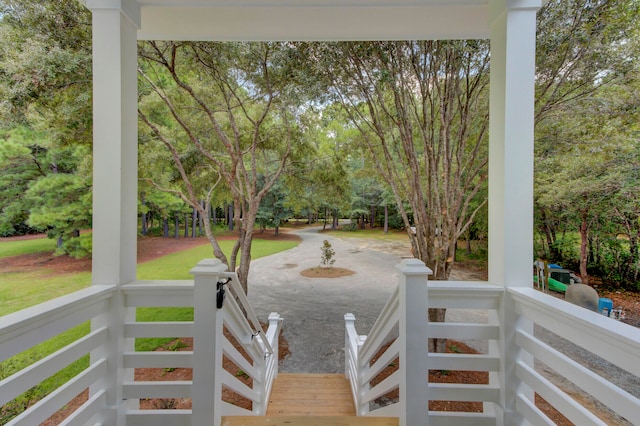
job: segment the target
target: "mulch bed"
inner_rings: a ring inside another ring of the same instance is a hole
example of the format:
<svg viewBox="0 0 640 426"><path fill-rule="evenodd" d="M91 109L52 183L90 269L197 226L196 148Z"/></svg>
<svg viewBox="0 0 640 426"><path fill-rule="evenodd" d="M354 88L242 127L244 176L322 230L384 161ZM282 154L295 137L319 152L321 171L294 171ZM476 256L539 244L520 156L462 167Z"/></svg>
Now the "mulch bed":
<svg viewBox="0 0 640 426"><path fill-rule="evenodd" d="M333 267L314 267L312 268L306 269L300 272L301 275L310 278L337 278L352 275L356 273L351 270L343 268Z"/></svg>

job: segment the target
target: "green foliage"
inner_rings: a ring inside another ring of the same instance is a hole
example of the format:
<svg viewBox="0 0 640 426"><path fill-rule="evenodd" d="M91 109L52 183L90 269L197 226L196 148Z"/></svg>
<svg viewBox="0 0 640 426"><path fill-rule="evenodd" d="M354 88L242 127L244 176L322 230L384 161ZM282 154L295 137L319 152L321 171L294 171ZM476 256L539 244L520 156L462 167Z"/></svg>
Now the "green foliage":
<svg viewBox="0 0 640 426"><path fill-rule="evenodd" d="M328 240L324 240L321 249L322 253L321 258L321 263L324 267L331 268L333 264L337 261L334 259L335 251Z"/></svg>
<svg viewBox="0 0 640 426"><path fill-rule="evenodd" d="M77 237L74 236L65 240L62 245L58 252L63 252L60 254L67 254L75 258L81 258L90 257L92 250L92 234L88 233Z"/></svg>

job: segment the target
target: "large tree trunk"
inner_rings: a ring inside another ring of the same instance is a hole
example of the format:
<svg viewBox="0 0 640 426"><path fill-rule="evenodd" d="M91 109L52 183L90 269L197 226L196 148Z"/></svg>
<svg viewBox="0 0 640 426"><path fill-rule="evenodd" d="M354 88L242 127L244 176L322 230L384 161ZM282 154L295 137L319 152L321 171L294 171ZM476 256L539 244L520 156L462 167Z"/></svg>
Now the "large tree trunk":
<svg viewBox="0 0 640 426"><path fill-rule="evenodd" d="M169 235L169 223L168 218L163 218L163 235L166 239Z"/></svg>

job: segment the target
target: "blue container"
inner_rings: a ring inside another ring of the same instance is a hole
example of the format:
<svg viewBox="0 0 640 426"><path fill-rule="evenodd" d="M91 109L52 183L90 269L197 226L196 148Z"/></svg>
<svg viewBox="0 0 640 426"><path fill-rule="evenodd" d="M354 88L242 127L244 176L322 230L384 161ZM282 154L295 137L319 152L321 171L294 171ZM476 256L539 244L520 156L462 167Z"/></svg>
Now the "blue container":
<svg viewBox="0 0 640 426"><path fill-rule="evenodd" d="M602 311L605 309L607 310L606 315L606 316L610 316L610 314L613 308L613 303L611 299L605 298L599 298L598 308L598 312L602 314L606 314Z"/></svg>

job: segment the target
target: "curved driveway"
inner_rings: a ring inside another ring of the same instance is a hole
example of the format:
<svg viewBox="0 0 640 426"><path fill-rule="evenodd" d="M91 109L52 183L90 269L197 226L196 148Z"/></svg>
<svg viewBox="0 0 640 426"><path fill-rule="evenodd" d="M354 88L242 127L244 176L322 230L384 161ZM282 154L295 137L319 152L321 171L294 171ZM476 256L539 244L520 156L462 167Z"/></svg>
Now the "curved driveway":
<svg viewBox="0 0 640 426"><path fill-rule="evenodd" d="M368 249L360 249L347 241L318 233L320 227L295 231L303 240L296 248L252 261L249 278L249 298L259 318L265 321L270 312L277 312L284 318L283 335L289 343L291 354L280 366L281 372L314 373L339 373L344 371L344 314L350 312L356 316L356 328L360 334L367 334L384 306L397 283L399 275L395 267L400 261L400 257ZM329 240L336 253L334 267L346 268L355 271L354 275L338 278L308 278L299 274L302 270L320 265L321 247L325 239Z"/></svg>

